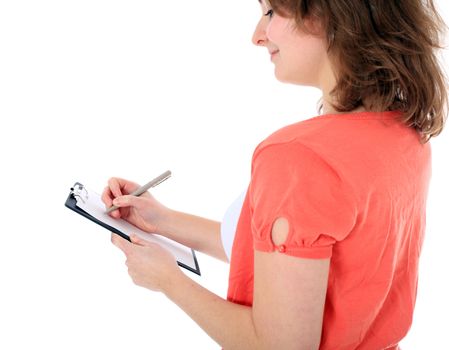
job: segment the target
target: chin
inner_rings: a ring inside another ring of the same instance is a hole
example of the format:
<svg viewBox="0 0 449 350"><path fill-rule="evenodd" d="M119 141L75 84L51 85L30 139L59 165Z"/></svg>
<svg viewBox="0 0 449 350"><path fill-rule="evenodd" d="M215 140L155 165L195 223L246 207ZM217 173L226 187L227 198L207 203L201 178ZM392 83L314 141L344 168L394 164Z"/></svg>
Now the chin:
<svg viewBox="0 0 449 350"><path fill-rule="evenodd" d="M290 75L290 76L286 74L282 74L277 70L275 70L275 76L278 81L282 83L291 84L300 86L311 87L319 87L309 81L304 81L304 79L299 79L296 77Z"/></svg>
<svg viewBox="0 0 449 350"><path fill-rule="evenodd" d="M288 79L288 75L287 77L286 75L281 73L278 69L275 69L274 75L275 73L275 77L279 82L286 83L291 83L291 79Z"/></svg>
<svg viewBox="0 0 449 350"><path fill-rule="evenodd" d="M295 80L281 75L275 74L276 79L280 82L283 83L288 84L301 85L303 84L298 84Z"/></svg>

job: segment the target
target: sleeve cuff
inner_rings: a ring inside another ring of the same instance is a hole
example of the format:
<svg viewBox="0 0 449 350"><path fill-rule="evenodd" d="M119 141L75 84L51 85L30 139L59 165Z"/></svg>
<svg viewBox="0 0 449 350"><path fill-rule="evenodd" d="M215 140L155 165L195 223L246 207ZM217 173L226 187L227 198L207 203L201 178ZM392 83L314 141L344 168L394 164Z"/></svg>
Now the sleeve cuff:
<svg viewBox="0 0 449 350"><path fill-rule="evenodd" d="M262 241L254 241L254 249L258 251L267 252L277 252L296 257L310 259L324 259L331 258L332 254L332 246L312 247L291 247L284 245L275 246L274 244Z"/></svg>

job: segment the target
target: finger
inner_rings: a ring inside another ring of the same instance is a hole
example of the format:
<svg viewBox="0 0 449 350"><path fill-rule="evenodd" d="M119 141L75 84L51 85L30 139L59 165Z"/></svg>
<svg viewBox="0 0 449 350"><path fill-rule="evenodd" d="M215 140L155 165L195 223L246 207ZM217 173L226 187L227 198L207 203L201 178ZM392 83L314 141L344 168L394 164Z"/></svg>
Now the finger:
<svg viewBox="0 0 449 350"><path fill-rule="evenodd" d="M135 235L134 233L130 235L131 242L138 245L143 246L150 246L151 244L152 243L144 239L136 234Z"/></svg>
<svg viewBox="0 0 449 350"><path fill-rule="evenodd" d="M127 181L121 178L113 177L109 179L108 184L111 192L111 196L112 204L118 206L118 205L114 203L114 199L118 197L120 197L127 192L123 193L122 191L123 185L123 183ZM120 210L115 210L109 213L112 217L113 217L117 219L121 217L122 216Z"/></svg>
<svg viewBox="0 0 449 350"><path fill-rule="evenodd" d="M105 204L105 208L107 209L112 206L114 197L109 187L110 186L106 186L103 191L101 198L102 200ZM119 209L114 211L108 214L115 218L119 218L121 217Z"/></svg>
<svg viewBox="0 0 449 350"><path fill-rule="evenodd" d="M143 209L145 206L146 200L143 198L135 196L129 195L126 195L115 198L112 203L117 206L120 207L134 207L137 209Z"/></svg>
<svg viewBox="0 0 449 350"><path fill-rule="evenodd" d="M139 188L140 188L140 185L122 178L116 177L112 177L110 180L114 187L113 192L116 196L128 194L133 192Z"/></svg>
<svg viewBox="0 0 449 350"><path fill-rule="evenodd" d="M124 194L128 194L133 192L139 188L141 187L141 186L133 182L123 179L118 179L121 185Z"/></svg>
<svg viewBox="0 0 449 350"><path fill-rule="evenodd" d="M110 207L112 204L112 200L113 200L111 191L110 190L109 186L106 186L103 191L101 196L101 200L102 200L106 207Z"/></svg>
<svg viewBox="0 0 449 350"><path fill-rule="evenodd" d="M130 253L130 249L132 249L132 243L123 238L117 234L113 233L111 235L111 242L117 247L125 253L125 255L128 255Z"/></svg>
<svg viewBox="0 0 449 350"><path fill-rule="evenodd" d="M120 179L113 177L108 180L108 184L111 192L112 192L114 198L119 197L123 195L121 189L120 183Z"/></svg>

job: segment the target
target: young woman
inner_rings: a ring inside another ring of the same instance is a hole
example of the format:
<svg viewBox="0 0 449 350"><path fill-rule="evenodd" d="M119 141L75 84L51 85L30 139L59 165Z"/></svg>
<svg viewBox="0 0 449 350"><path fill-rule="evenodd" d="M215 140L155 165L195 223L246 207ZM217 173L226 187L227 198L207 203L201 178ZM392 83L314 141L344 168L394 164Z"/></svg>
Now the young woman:
<svg viewBox="0 0 449 350"><path fill-rule="evenodd" d="M331 0L259 0L263 14L254 32L253 43L266 49L273 62L277 79L282 82L316 87L322 90L321 114L278 130L261 142L253 152L250 185L231 207L222 223L168 209L148 193L140 197L126 196L139 186L121 178L111 178L103 194L105 206L117 205L121 208L110 215L123 218L145 231L158 233L192 248L231 263L228 297L224 300L196 283L180 271L173 256L158 246L132 236L132 244L113 234L111 241L126 253L129 273L136 284L163 293L180 307L225 349L397 349L411 325L416 295L419 256L424 236L427 193L431 170L430 138L442 132L447 112L447 84L435 54L444 24L431 1Z"/></svg>

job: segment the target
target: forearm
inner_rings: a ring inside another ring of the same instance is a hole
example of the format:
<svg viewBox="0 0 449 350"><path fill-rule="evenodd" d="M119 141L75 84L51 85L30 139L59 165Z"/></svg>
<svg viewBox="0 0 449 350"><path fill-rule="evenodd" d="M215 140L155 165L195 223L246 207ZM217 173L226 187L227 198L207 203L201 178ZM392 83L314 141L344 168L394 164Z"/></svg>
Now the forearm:
<svg viewBox="0 0 449 350"><path fill-rule="evenodd" d="M161 233L166 237L176 241L193 249L204 253L226 262L228 262L228 260L221 241L220 222L215 221L194 215L181 212L174 210L170 210L169 214L165 222L164 227L161 227Z"/></svg>
<svg viewBox="0 0 449 350"><path fill-rule="evenodd" d="M180 272L164 292L167 297L181 308L188 315L213 339L226 350L243 349L248 350L261 348L256 335L252 317L252 308L230 302L209 291Z"/></svg>

